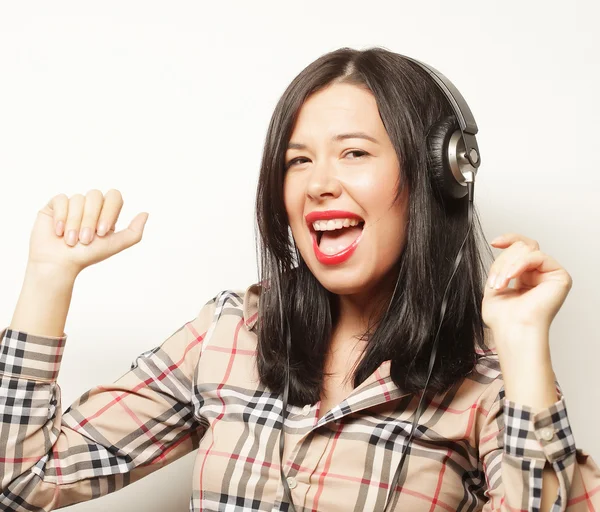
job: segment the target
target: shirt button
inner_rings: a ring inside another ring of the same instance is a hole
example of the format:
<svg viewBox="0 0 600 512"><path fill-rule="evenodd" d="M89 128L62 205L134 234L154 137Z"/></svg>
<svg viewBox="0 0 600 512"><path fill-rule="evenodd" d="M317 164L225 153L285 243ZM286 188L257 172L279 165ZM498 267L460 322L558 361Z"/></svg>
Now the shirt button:
<svg viewBox="0 0 600 512"><path fill-rule="evenodd" d="M292 477L288 477L287 480L288 485L290 489L294 489L297 485L297 484L296 480Z"/></svg>
<svg viewBox="0 0 600 512"><path fill-rule="evenodd" d="M309 404L308 404L303 407L302 412L303 415L306 416L309 414L311 408Z"/></svg>
<svg viewBox="0 0 600 512"><path fill-rule="evenodd" d="M550 428L543 428L540 433L542 439L546 441L551 441L554 436L554 431Z"/></svg>

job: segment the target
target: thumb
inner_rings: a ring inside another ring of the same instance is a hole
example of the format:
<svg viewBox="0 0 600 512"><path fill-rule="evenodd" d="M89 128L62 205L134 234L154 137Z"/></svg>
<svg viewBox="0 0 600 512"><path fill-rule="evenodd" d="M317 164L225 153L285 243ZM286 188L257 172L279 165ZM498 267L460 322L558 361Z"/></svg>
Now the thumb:
<svg viewBox="0 0 600 512"><path fill-rule="evenodd" d="M145 225L150 214L143 212L137 215L131 222L128 227L118 232L114 232L111 241L112 251L110 252L116 253L120 252L138 243L142 238Z"/></svg>

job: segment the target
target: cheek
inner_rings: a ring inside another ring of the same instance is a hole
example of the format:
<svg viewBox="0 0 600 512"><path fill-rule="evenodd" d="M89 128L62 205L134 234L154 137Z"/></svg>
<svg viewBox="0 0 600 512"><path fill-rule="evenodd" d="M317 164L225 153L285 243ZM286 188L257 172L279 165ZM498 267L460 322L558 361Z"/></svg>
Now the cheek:
<svg viewBox="0 0 600 512"><path fill-rule="evenodd" d="M399 168L394 162L384 161L380 161L377 165L371 166L363 172L357 173L347 180L347 186L356 200L361 203L365 210L373 212L381 212L390 208L396 191Z"/></svg>
<svg viewBox="0 0 600 512"><path fill-rule="evenodd" d="M383 237L387 242L384 248L388 259L395 261L404 250L406 239L407 213L408 211L407 204L402 197L388 210L388 218L385 224L385 233Z"/></svg>
<svg viewBox="0 0 600 512"><path fill-rule="evenodd" d="M373 193L369 196L370 218L374 223L375 244L378 252L384 260L395 259L403 249L406 236L406 227L408 211L408 195L405 193L395 201L396 189L396 182L392 183L387 183L385 188L379 184L373 189Z"/></svg>
<svg viewBox="0 0 600 512"><path fill-rule="evenodd" d="M384 180L380 180L370 179L368 185L364 179L357 197L361 198L361 205L371 219L378 219L387 218L391 215L397 215L398 205L394 204L395 190L395 184Z"/></svg>

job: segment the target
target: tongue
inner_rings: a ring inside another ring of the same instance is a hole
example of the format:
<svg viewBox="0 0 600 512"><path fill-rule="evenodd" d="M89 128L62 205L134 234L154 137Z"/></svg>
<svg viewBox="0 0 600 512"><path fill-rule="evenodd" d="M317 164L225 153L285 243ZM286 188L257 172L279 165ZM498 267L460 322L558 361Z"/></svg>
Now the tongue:
<svg viewBox="0 0 600 512"><path fill-rule="evenodd" d="M322 252L326 254L335 254L350 246L358 237L362 231L362 226L352 226L346 228L338 229L331 231L324 231L319 244L319 247Z"/></svg>

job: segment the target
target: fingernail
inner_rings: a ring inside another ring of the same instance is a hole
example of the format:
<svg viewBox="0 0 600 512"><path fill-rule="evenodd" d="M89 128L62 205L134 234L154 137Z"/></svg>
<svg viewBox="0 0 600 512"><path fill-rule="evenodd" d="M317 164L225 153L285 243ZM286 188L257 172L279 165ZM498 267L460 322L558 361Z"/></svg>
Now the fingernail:
<svg viewBox="0 0 600 512"><path fill-rule="evenodd" d="M62 236L64 228L64 223L63 221L59 221L56 225L56 229L55 229L57 237L58 236Z"/></svg>
<svg viewBox="0 0 600 512"><path fill-rule="evenodd" d="M496 274L492 274L489 278L488 284L490 288L494 288L495 281L497 277L497 275Z"/></svg>
<svg viewBox="0 0 600 512"><path fill-rule="evenodd" d="M91 230L88 226L82 230L80 237L80 241L85 244L89 243L91 239Z"/></svg>
<svg viewBox="0 0 600 512"><path fill-rule="evenodd" d="M489 243L493 244L501 242L503 239L503 237L501 236L499 236L495 238Z"/></svg>
<svg viewBox="0 0 600 512"><path fill-rule="evenodd" d="M107 229L107 224L104 222L102 222L98 227L97 232L99 236L102 236L106 234L108 227Z"/></svg>
<svg viewBox="0 0 600 512"><path fill-rule="evenodd" d="M67 239L67 244L73 246L75 245L76 241L77 235L75 230L71 230L68 232Z"/></svg>

